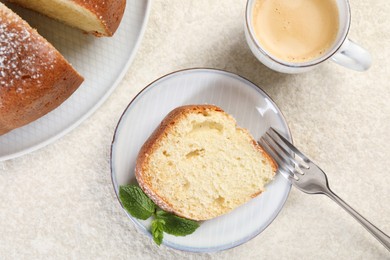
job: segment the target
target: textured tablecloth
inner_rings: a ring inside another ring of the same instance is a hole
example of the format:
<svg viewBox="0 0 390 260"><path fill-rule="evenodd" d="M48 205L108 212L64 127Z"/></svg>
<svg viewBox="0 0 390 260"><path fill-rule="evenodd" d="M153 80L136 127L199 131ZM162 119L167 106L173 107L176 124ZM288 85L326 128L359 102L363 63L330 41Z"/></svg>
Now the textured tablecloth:
<svg viewBox="0 0 390 260"><path fill-rule="evenodd" d="M248 243L227 251L208 254L198 254L176 251L163 246L159 247L138 231L122 210L116 198L111 184L109 162L110 146L115 127L126 106L139 91L156 78L176 70L194 67L218 68L242 75L262 87L278 105L286 117L296 144L326 171L333 190L366 218L389 234L390 230L390 46L390 2L386 0L369 1L359 0L351 1L352 17L350 37L369 49L373 57L372 69L363 73L358 73L328 62L308 73L299 75L285 75L273 72L259 63L250 52L244 37L244 22L245 0L155 0L152 5L149 21L144 38L134 61L120 85L103 105L88 119L66 136L42 149L19 158L0 163L0 259L250 259L390 259L390 254L348 214L328 198L320 195L306 195L293 188L282 212L265 231Z"/></svg>

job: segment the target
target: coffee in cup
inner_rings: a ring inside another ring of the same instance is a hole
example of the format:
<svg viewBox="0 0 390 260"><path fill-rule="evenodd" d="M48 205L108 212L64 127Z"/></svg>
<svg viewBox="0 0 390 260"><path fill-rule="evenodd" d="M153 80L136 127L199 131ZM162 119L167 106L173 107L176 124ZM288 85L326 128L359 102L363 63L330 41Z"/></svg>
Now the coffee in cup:
<svg viewBox="0 0 390 260"><path fill-rule="evenodd" d="M367 70L371 64L371 56L366 50L347 38L351 20L351 14L348 0L247 0L245 35L249 46L254 55L266 66L276 71L286 73L298 73L307 71L329 59L341 65L354 70L361 71Z"/></svg>
<svg viewBox="0 0 390 260"><path fill-rule="evenodd" d="M323 55L335 42L339 26L339 17L337 5L335 0L257 0L253 8L252 17L252 22L256 38L264 49L273 56L284 61L291 62L307 62Z"/></svg>

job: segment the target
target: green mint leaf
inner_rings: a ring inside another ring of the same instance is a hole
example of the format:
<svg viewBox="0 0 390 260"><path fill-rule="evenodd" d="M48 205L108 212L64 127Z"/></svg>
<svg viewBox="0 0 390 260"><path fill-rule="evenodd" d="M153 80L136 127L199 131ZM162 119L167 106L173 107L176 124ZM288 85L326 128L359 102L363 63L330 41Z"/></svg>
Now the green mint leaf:
<svg viewBox="0 0 390 260"><path fill-rule="evenodd" d="M143 192L141 188L135 185L128 185L126 186L120 186L119 197L124 207L133 217L144 220L148 219L155 212L156 206L150 198Z"/></svg>
<svg viewBox="0 0 390 260"><path fill-rule="evenodd" d="M154 219L151 224L151 230L153 238L153 239L157 245L160 245L162 242L163 238L163 234L165 221L161 219Z"/></svg>
<svg viewBox="0 0 390 260"><path fill-rule="evenodd" d="M177 236L185 236L193 233L199 226L199 224L195 221L183 218L161 210L156 211L156 219L164 220L165 224L163 227L164 228L164 232Z"/></svg>

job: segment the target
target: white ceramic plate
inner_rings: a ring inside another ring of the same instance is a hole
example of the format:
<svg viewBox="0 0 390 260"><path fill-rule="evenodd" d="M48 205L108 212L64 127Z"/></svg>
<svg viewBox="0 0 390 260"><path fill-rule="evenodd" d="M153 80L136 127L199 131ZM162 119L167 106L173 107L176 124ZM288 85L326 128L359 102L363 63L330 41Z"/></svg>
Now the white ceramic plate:
<svg viewBox="0 0 390 260"><path fill-rule="evenodd" d="M209 69L192 69L177 72L165 76L152 83L136 96L122 115L114 135L111 152L111 163L112 179L115 191L118 197L119 186L128 184L135 181L134 171L137 155L142 145L161 121L170 111L179 106L189 104L212 104L217 105L236 118L238 125L248 129L257 140L271 126L278 130L291 141L291 136L287 125L282 114L273 101L260 89L252 83L241 77L227 72ZM266 188L266 192L228 214L202 223L198 230L189 236L179 237L164 234L164 244L175 249L197 252L209 252L222 250L237 246L249 240L259 234L270 224L280 211L288 196L291 186L290 182L278 173L273 181ZM140 221L133 218L125 211L132 221L146 234L150 236L149 229L150 221Z"/></svg>
<svg viewBox="0 0 390 260"><path fill-rule="evenodd" d="M150 0L132 0L127 2L125 13L119 28L112 38L98 38L88 35L34 12L8 4L14 10L34 27L56 47L84 77L85 81L73 95L58 108L47 115L32 123L0 137L0 161L16 157L38 149L59 138L77 126L90 115L104 102L121 80L134 57L145 29L150 7Z"/></svg>

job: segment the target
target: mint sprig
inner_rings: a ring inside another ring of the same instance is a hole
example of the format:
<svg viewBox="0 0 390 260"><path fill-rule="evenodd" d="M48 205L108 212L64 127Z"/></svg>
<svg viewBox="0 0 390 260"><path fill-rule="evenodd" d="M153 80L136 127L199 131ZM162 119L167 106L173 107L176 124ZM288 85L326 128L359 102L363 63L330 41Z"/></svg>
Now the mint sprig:
<svg viewBox="0 0 390 260"><path fill-rule="evenodd" d="M163 237L164 226L165 224L164 220L158 219L154 219L152 222L151 226L151 230L153 238L153 239L157 245L160 245L162 243Z"/></svg>
<svg viewBox="0 0 390 260"><path fill-rule="evenodd" d="M126 186L121 186L119 192L119 196L122 203L125 209L134 217L140 219L145 220L152 216L156 209L156 206L150 198L138 187L134 185L128 185Z"/></svg>
<svg viewBox="0 0 390 260"><path fill-rule="evenodd" d="M195 221L183 218L159 209L149 197L143 192L141 188L135 185L127 185L125 186L120 186L119 193L119 197L125 209L134 217L140 219L145 220L153 216L153 218L151 225L151 232L154 240L157 245L161 245L163 238L163 232L177 236L185 236L193 233L200 225Z"/></svg>
<svg viewBox="0 0 390 260"><path fill-rule="evenodd" d="M199 223L195 222L196 221L186 219L161 210L157 210L156 215L158 219L164 220L165 224L164 225L164 232L177 236L185 236L191 234L199 227Z"/></svg>

